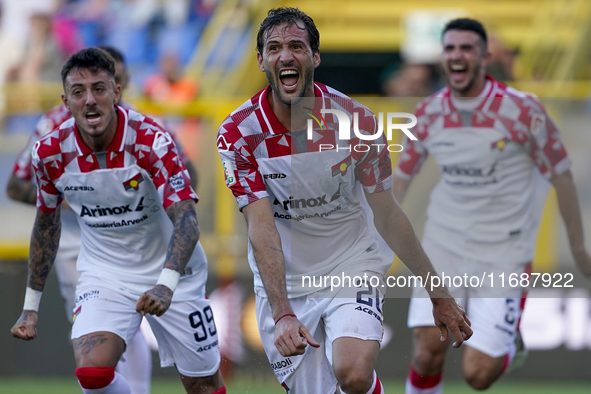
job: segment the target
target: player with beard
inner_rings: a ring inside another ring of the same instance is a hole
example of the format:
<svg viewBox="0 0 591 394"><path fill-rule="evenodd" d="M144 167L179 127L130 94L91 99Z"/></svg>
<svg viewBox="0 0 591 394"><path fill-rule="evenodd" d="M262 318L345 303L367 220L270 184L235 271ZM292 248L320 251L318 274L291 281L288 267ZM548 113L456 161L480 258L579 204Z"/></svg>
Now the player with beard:
<svg viewBox="0 0 591 394"><path fill-rule="evenodd" d="M17 157L12 174L7 184L7 195L13 200L35 205L37 189L32 168L32 158L31 154L36 141L60 126L65 121L71 118L72 114L65 105L61 104L53 108L40 118L36 125L35 129L25 147ZM78 279L80 275L76 268L76 262L80 249L80 229L75 214L65 203L61 213L62 229L59 247L54 264L68 320L72 322L75 305L75 292ZM129 383L133 394L150 394L150 386L152 362L151 351L146 341L142 335L135 335L127 348L126 352L117 366L117 371L123 375ZM131 105L123 100L123 93L129 84L129 76L123 54L114 48L105 46L100 49L103 49L111 55L115 61L115 83L121 87L120 105L127 109L134 109ZM193 189L195 187L196 171L176 141L180 154L191 177Z"/></svg>
<svg viewBox="0 0 591 394"><path fill-rule="evenodd" d="M30 341L36 337L37 312L43 288L57 252L61 232L60 203L65 199L77 218L81 234L81 246L77 267L81 274L76 290L76 306L72 337L77 367L76 374L84 393L124 394L132 393L128 381L114 369L136 333L145 314L158 341L162 366L176 366L187 393L224 394L225 390L218 369L220 361L213 315L205 294L207 263L203 250L198 242L199 232L194 204L197 198L189 183L189 177L172 138L158 123L132 110L119 106L121 86L115 83L115 62L108 52L98 48L87 48L72 55L62 70L63 102L73 117L35 143L31 155L37 183L37 214L32 234L28 284L22 314L10 332L16 337Z"/></svg>
<svg viewBox="0 0 591 394"><path fill-rule="evenodd" d="M227 186L231 189L246 220L249 240L249 263L254 274L259 331L267 356L280 383L288 393L345 394L380 394L384 391L374 369L383 333L383 292L366 282L351 290L344 286L334 292L326 284L313 288L303 283L305 275L370 276L382 281L391 262L383 256L370 232L364 203L366 198L375 218L375 226L386 241L415 274L424 277L436 274L424 253L407 218L391 194L391 164L388 151L366 145L358 138L339 141L341 149L334 149L337 142L336 117L326 114L326 123L332 127L313 129L317 139L306 139L306 117L299 107L311 99L316 109L338 109L359 119L359 127L364 134L374 134L378 128L376 118L368 109L334 89L314 81L314 69L320 65L319 34L312 19L297 8L284 7L270 10L257 35L257 57L260 70L266 73L269 86L255 95L225 119L218 131L218 149L224 167ZM433 314L444 339L453 333L457 347L472 334L469 322L445 288L432 289ZM332 143L332 149L318 150L321 143ZM351 149L352 145L363 146L363 154Z"/></svg>
<svg viewBox="0 0 591 394"><path fill-rule="evenodd" d="M443 49L442 62L449 86L418 104L416 112L418 123L412 132L419 139L415 141L406 138L393 179L393 191L398 202L402 202L411 182L430 152L441 169L441 179L432 192L422 244L437 271L451 277L456 276L510 275L515 274L521 278L530 274L537 232L550 183L556 188L561 213L566 225L572 252L579 267L586 276L591 275L591 260L585 248L577 195L570 170L570 162L557 127L536 98L506 86L486 75L485 68L490 57L485 30L479 22L471 19L458 19L447 23L442 36ZM524 289L488 281L481 287L458 287L450 290L466 309L475 333L464 350L462 362L464 376L469 385L478 390L486 389L506 371L517 369L524 361L526 353L519 332L519 324L526 296ZM438 394L443 392L442 373L448 342L442 342L430 315L430 305L423 290L415 288L409 309L408 324L414 332L414 352L406 387L406 394Z"/></svg>

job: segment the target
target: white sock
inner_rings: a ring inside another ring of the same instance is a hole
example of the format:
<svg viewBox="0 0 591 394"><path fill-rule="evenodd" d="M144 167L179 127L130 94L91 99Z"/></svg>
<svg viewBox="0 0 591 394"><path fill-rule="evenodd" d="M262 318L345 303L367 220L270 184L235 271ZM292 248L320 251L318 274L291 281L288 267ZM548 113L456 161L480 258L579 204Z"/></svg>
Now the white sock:
<svg viewBox="0 0 591 394"><path fill-rule="evenodd" d="M116 372L115 371L115 376L111 383L105 387L98 389L86 389L81 387L84 394L131 394L131 390L129 385L125 378Z"/></svg>
<svg viewBox="0 0 591 394"><path fill-rule="evenodd" d="M141 332L138 331L127 347L116 367L116 371L126 379L131 389L131 394L150 394L152 363L152 356L151 351Z"/></svg>

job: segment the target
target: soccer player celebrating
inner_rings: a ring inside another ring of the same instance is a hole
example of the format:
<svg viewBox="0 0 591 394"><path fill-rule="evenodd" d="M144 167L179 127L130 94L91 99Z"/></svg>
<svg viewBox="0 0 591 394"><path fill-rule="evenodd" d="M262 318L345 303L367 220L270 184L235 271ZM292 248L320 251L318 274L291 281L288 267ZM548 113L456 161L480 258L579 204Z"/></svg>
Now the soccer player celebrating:
<svg viewBox="0 0 591 394"><path fill-rule="evenodd" d="M396 199L402 201L411 182L430 152L441 169L441 179L432 192L423 242L425 250L438 272L450 276L517 275L530 273L538 227L550 182L555 187L562 215L567 227L571 249L580 268L588 277L591 273L591 260L584 246L582 226L576 192L570 171L570 163L557 127L536 98L506 86L484 74L489 56L486 31L479 22L469 19L458 19L448 23L444 29L442 62L449 86L418 104L416 114L419 124L412 130L417 140L406 139L394 176L393 188ZM508 369L517 369L523 362L525 353L519 332L519 323L525 301L524 288L501 288L501 284L488 281L482 288L454 288L450 291L467 309L474 333L463 353L463 373L468 384L476 389L486 389ZM441 342L430 314L431 307L420 289L415 288L410 304L408 322L414 333L414 352L406 387L407 394L442 394L442 371L448 342Z"/></svg>
<svg viewBox="0 0 591 394"><path fill-rule="evenodd" d="M7 195L14 200L35 205L37 189L32 170L32 158L31 154L37 140L57 128L65 121L71 118L72 114L65 105L60 104L41 117L27 144L18 156L13 168L13 172L7 186ZM62 228L58 251L54 262L61 294L65 307L68 320L72 322L75 305L75 292L79 274L76 268L76 262L80 249L80 229L75 213L65 204L61 212ZM135 335L127 347L124 355L117 365L117 370L130 384L132 394L150 393L150 386L152 362L151 351L146 341L142 335ZM111 55L115 61L115 84L121 86L120 106L127 109L132 109L130 105L122 100L122 95L128 84L129 79L124 57L120 52L111 47L100 47ZM191 164L184 158L182 159L190 173Z"/></svg>
<svg viewBox="0 0 591 394"><path fill-rule="evenodd" d="M290 393L335 393L340 391L349 394L384 393L374 369L382 337L382 308L383 296L375 285L360 283L351 297L344 286L340 291L330 292L330 284L313 288L302 283L304 275L339 276L369 275L382 281L391 262L383 259L369 231L362 200L366 197L375 217L375 225L388 244L418 276L436 275L421 247L407 218L391 194L391 163L387 150L365 145L359 138L338 142L335 127L314 129L314 139L306 138L306 117L295 107L309 96L321 108L342 110L350 118L357 117L362 134L376 134L376 117L366 108L330 87L314 82L314 69L320 65L319 34L311 18L296 8L271 9L260 27L257 38L257 53L259 68L266 73L269 85L228 116L220 127L217 142L228 186L235 196L247 223L249 243L249 262L254 273L259 331L268 358L280 383ZM442 286L433 290L433 315L445 339L453 332L458 347L472 333L464 312ZM338 124L336 116L326 115L326 123L332 126ZM325 142L334 148L320 151L318 145ZM351 150L353 143L361 152Z"/></svg>
<svg viewBox="0 0 591 394"><path fill-rule="evenodd" d="M76 374L84 393L131 393L128 382L114 370L124 350L138 330L142 315L146 316L158 341L162 366L176 366L187 393L226 393L218 369L220 360L213 314L204 293L208 262L198 241L199 233L195 204L197 197L189 185L189 177L170 135L150 118L119 106L121 86L115 84L115 60L100 48L87 48L71 56L62 69L63 103L74 117L38 141L32 151L33 167L37 181L37 214L32 234L28 281L23 313L10 332L16 337L30 341L36 337L37 312L43 288L57 252L61 229L60 204L64 198L77 217L81 232L81 249L77 265L81 274L76 291L76 306L72 337L77 367ZM203 350L196 353L196 346Z"/></svg>

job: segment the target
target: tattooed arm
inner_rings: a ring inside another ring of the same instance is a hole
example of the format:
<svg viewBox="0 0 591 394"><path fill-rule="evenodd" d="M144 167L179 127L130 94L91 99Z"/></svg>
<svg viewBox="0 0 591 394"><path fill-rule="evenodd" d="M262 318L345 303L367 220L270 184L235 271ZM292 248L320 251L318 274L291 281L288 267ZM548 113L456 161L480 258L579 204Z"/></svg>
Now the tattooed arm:
<svg viewBox="0 0 591 394"><path fill-rule="evenodd" d="M13 174L10 178L7 184L6 192L8 196L12 199L16 201L20 201L28 204L35 205L36 201L36 196L37 188L35 184L30 180L21 179Z"/></svg>
<svg viewBox="0 0 591 394"><path fill-rule="evenodd" d="M167 208L166 212L171 219L174 225L173 232L168 247L164 269L168 269L179 273L183 272L194 250L200 235L198 225L196 209L194 200L190 199L174 203ZM173 292L170 288L162 284L158 284L143 294L138 301L135 309L143 314L149 313L160 316L166 312L170 304Z"/></svg>
<svg viewBox="0 0 591 394"><path fill-rule="evenodd" d="M59 205L56 211L49 213L38 210L35 221L31 237L29 263L27 287L33 290L41 292L44 288L49 273L51 269L58 249L61 230L61 222L60 217L61 209ZM21 339L30 340L36 337L37 312L33 310L23 310L22 314L11 330L12 335Z"/></svg>

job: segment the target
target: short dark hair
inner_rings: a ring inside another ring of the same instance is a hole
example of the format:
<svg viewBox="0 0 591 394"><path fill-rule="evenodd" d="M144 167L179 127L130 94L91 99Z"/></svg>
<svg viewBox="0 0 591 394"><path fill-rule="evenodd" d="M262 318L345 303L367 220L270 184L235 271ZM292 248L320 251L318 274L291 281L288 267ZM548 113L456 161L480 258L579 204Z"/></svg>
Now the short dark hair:
<svg viewBox="0 0 591 394"><path fill-rule="evenodd" d="M257 51L263 56L264 39L264 35L273 28L286 22L290 26L295 25L299 22L302 22L308 33L309 43L313 53L319 52L319 46L320 36L312 18L298 8L290 7L282 7L269 10L268 15L261 24L257 36Z"/></svg>
<svg viewBox="0 0 591 394"><path fill-rule="evenodd" d="M106 71L108 75L114 79L115 77L115 61L111 55L105 50L95 47L89 47L81 50L73 54L66 62L61 71L61 76L63 85L65 88L65 84L68 74L74 69L86 69L95 74L101 71Z"/></svg>
<svg viewBox="0 0 591 394"><path fill-rule="evenodd" d="M120 63L124 65L126 64L125 59L123 55L120 51L113 47L111 46L104 45L97 47L101 49L102 49L111 55L115 61L115 62Z"/></svg>
<svg viewBox="0 0 591 394"><path fill-rule="evenodd" d="M486 50L488 45L487 34L483 25L478 21L473 19L467 18L458 18L460 19L455 19L447 23L444 28L442 34L442 38L447 31L452 30L471 31L477 34L482 40L483 44L483 48Z"/></svg>

